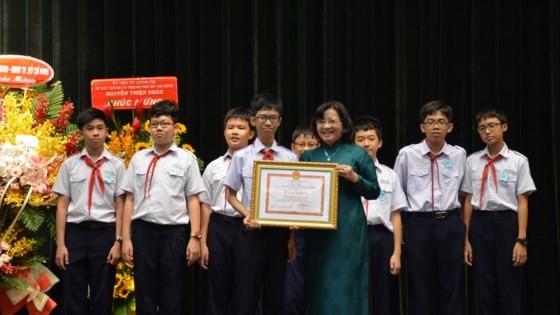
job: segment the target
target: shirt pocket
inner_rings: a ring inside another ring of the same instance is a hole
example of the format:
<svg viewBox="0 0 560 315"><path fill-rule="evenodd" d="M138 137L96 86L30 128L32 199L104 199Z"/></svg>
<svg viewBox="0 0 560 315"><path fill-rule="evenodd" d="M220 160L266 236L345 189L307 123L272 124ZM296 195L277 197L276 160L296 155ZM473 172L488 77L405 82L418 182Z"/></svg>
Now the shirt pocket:
<svg viewBox="0 0 560 315"><path fill-rule="evenodd" d="M459 175L459 173L455 170L444 169L443 171L442 169L442 175L444 184L442 188L443 189L458 189L459 183L458 179Z"/></svg>
<svg viewBox="0 0 560 315"><path fill-rule="evenodd" d="M70 196L72 200L77 200L79 197L85 190L86 185L88 184L87 175L83 173L77 174L79 173L73 173L75 174L70 174Z"/></svg>
<svg viewBox="0 0 560 315"><path fill-rule="evenodd" d="M516 171L508 169L504 169L506 170L498 171L496 175L498 183L500 186L504 186L511 192L515 192L516 190L518 175ZM488 175L489 179L487 180L490 180L490 174Z"/></svg>
<svg viewBox="0 0 560 315"><path fill-rule="evenodd" d="M146 177L147 171L145 168L139 169L139 168L135 170L135 177L134 182L135 190L139 192L144 192L145 184L147 185L146 189L148 189L149 185L149 183L150 182L146 183Z"/></svg>
<svg viewBox="0 0 560 315"><path fill-rule="evenodd" d="M175 189L184 187L186 182L185 177L185 171L182 169L175 167L170 167L165 171L166 175L165 179L169 186L170 187Z"/></svg>
<svg viewBox="0 0 560 315"><path fill-rule="evenodd" d="M385 204L391 204L392 198L393 189L392 186L383 184L380 184L380 194L378 198L377 199L380 203Z"/></svg>
<svg viewBox="0 0 560 315"><path fill-rule="evenodd" d="M415 189L420 190L424 189L429 185L430 179L430 170L427 168L418 168L414 169L411 169L410 173L409 182L408 186Z"/></svg>

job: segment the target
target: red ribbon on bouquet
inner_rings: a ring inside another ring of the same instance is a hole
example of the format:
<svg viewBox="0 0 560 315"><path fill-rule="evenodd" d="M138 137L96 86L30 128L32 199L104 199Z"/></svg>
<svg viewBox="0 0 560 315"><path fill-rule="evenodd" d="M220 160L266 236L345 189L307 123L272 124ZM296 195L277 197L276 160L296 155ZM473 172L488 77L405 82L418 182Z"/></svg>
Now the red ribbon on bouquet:
<svg viewBox="0 0 560 315"><path fill-rule="evenodd" d="M55 284L60 280L47 268L40 264L36 264L28 269L20 271L14 278L19 280L23 280L27 285L25 289L10 287L4 287L0 288L0 313L6 315L13 315L26 305L29 315L43 315L50 314L57 304L49 297L45 293Z"/></svg>

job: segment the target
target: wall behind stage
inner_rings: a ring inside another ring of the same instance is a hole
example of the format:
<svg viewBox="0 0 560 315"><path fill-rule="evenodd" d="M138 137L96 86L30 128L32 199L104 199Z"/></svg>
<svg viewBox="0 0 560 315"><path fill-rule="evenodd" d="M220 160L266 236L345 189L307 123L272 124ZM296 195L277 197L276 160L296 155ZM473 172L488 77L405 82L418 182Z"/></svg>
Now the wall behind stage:
<svg viewBox="0 0 560 315"><path fill-rule="evenodd" d="M255 93L265 91L279 94L284 100L283 124L278 137L282 144L289 146L291 131L298 125L306 123L317 106L328 100L338 100L346 104L352 115L372 114L380 118L384 126L384 145L379 154L381 162L392 165L399 148L421 140L417 113L420 106L431 99L443 99L455 108L455 128L448 141L462 146L470 153L483 147L472 127L473 114L482 107L501 106L510 117L510 128L505 137L510 148L523 152L529 159L538 191L530 198L529 259L526 269L526 314L560 314L559 231L560 169L560 4L554 0L523 1L445 0L407 1L267 0L141 1L29 0L14 1L2 0L0 5L0 53L29 55L48 61L56 71L55 79L63 82L66 94L82 109L89 106L91 79L171 75L178 77L182 119L189 127L188 140L207 163L225 151L221 121L228 108L247 105ZM471 279L468 272L469 313L474 313ZM190 311L199 312L196 305Z"/></svg>

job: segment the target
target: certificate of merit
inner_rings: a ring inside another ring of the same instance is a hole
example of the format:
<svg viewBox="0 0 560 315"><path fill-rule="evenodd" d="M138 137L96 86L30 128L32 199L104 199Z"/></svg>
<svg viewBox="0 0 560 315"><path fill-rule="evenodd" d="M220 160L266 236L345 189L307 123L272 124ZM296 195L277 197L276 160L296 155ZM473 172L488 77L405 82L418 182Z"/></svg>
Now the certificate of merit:
<svg viewBox="0 0 560 315"><path fill-rule="evenodd" d="M281 162L269 161L255 161L253 182L252 211L252 219L257 220L261 225L276 226L288 226L292 227L336 229L336 222L338 178L334 170L335 164L324 163Z"/></svg>

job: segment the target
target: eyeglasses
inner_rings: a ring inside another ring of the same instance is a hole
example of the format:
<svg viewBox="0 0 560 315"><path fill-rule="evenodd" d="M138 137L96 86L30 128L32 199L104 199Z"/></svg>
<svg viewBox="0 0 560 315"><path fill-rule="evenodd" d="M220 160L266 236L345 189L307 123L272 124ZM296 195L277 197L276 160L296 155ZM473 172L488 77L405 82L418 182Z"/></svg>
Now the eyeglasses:
<svg viewBox="0 0 560 315"><path fill-rule="evenodd" d="M329 125L335 125L341 121L337 120L329 120L319 119L321 120L317 120L316 122L318 126L324 126L328 124Z"/></svg>
<svg viewBox="0 0 560 315"><path fill-rule="evenodd" d="M476 130L477 132L481 134L487 131L493 132L499 124L500 125L502 124L500 123L490 123L487 125L482 125L477 127Z"/></svg>
<svg viewBox="0 0 560 315"><path fill-rule="evenodd" d="M175 123L167 121L163 120L165 121L155 122L150 122L150 127L155 129L156 128L159 126L160 126L164 129Z"/></svg>
<svg viewBox="0 0 560 315"><path fill-rule="evenodd" d="M264 115L263 115L256 116L256 117L260 123L266 123L266 121L270 120L271 123L275 123L279 121L280 116L276 115L269 115L271 116Z"/></svg>
<svg viewBox="0 0 560 315"><path fill-rule="evenodd" d="M306 147L310 148L311 149L316 148L318 145L318 143L312 142L307 143L303 142L299 142L294 144L299 148L302 149Z"/></svg>
<svg viewBox="0 0 560 315"><path fill-rule="evenodd" d="M449 121L443 120L428 120L422 123L427 126L432 127L436 126L436 125L440 127L444 127L451 123L447 122Z"/></svg>

